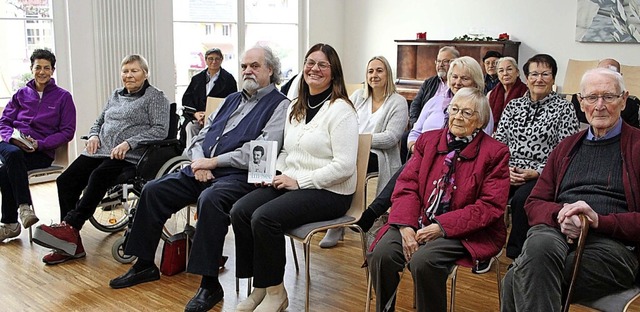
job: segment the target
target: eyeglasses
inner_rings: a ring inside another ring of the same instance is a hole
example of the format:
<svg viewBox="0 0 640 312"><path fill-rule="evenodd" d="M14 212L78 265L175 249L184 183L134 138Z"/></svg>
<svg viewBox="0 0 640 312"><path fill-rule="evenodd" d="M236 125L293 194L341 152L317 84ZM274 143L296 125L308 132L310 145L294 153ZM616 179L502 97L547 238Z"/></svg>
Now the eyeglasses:
<svg viewBox="0 0 640 312"><path fill-rule="evenodd" d="M446 60L437 60L434 62L438 65L442 64L445 65L445 66L450 64L452 60L448 59L444 59Z"/></svg>
<svg viewBox="0 0 640 312"><path fill-rule="evenodd" d="M223 59L219 57L208 57L207 56L206 61L211 62L221 62Z"/></svg>
<svg viewBox="0 0 640 312"><path fill-rule="evenodd" d="M619 94L614 94L594 95L595 94L583 96L580 93L579 95L582 100L586 100L586 101L589 105L593 105L597 103L599 99L604 99L602 100L606 103L612 103L614 102L622 96L623 96L624 92L624 91Z"/></svg>
<svg viewBox="0 0 640 312"><path fill-rule="evenodd" d="M491 65L496 66L498 63L498 61L485 61L484 64L488 66Z"/></svg>
<svg viewBox="0 0 640 312"><path fill-rule="evenodd" d="M541 77L544 79L548 79L552 77L552 72L544 72L540 73L536 72L530 72L528 76L529 79L537 80L540 76Z"/></svg>
<svg viewBox="0 0 640 312"><path fill-rule="evenodd" d="M331 64L328 62L322 61L316 62L315 60L311 59L306 59L304 63L305 67L309 69L313 68L316 64L320 70L326 70L330 68Z"/></svg>
<svg viewBox="0 0 640 312"><path fill-rule="evenodd" d="M456 106L449 105L448 110L448 112L451 117L455 116L459 113L461 113L463 118L468 119L472 118L477 111L468 108L462 109Z"/></svg>

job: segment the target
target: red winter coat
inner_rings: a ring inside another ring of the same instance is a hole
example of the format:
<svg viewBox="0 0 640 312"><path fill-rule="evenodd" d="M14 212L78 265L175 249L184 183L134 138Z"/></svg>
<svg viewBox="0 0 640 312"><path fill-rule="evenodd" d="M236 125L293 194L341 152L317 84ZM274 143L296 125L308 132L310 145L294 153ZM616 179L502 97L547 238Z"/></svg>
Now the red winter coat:
<svg viewBox="0 0 640 312"><path fill-rule="evenodd" d="M622 158L623 182L624 190L629 212L625 213L614 213L598 216L599 224L598 228L590 230L615 238L636 243L636 250L640 249L640 162L640 130L634 128L623 122L621 134L620 143ZM560 185L570 163L577 149L586 136L587 129L564 139L552 152L538 181L525 205L525 209L530 225L545 224L559 229L556 216L564 204L556 202L559 192Z"/></svg>
<svg viewBox="0 0 640 312"><path fill-rule="evenodd" d="M444 238L459 239L471 256L459 259L456 264L471 266L478 260L485 260L497 254L502 248L506 240L506 228L503 219L509 192L509 171L508 166L509 152L508 147L492 138L481 131L460 153L456 163L453 188L449 211L435 217L444 232ZM410 226L415 229L419 228L418 218L422 212L428 198L435 187L434 182L442 176L444 161L447 151L447 128L423 133L418 139L415 146L415 152L398 178L392 198L392 205L388 224L379 232L375 242L387 231L389 224Z"/></svg>

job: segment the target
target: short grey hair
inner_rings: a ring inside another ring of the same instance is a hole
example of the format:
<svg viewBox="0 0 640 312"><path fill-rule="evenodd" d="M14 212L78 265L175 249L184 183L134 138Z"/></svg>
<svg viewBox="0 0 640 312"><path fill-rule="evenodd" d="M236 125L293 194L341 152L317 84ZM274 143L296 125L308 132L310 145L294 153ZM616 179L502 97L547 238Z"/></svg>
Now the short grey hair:
<svg viewBox="0 0 640 312"><path fill-rule="evenodd" d="M478 113L478 118L482 125L480 129L484 129L488 125L490 118L491 111L490 106L488 100L483 91L477 88L466 87L459 90L452 98L451 103L454 103L460 101L470 101L475 104L475 109Z"/></svg>
<svg viewBox="0 0 640 312"><path fill-rule="evenodd" d="M509 56L506 56L499 58L498 63L499 64L502 62L507 61L511 63L514 67L518 73L520 72L518 68L518 65L516 60L515 59L515 58Z"/></svg>
<svg viewBox="0 0 640 312"><path fill-rule="evenodd" d="M625 83L623 78L621 74L615 71L611 70L607 68L595 68L589 70L584 73L581 80L580 85L581 95L585 95L585 89L588 78L591 76L597 75L608 76L615 79L618 88L617 92L619 93L625 91L626 91Z"/></svg>
<svg viewBox="0 0 640 312"><path fill-rule="evenodd" d="M449 52L453 54L455 58L456 58L460 57L460 53L455 47L451 46L445 46L441 48L440 48L438 52L438 54L444 52Z"/></svg>
<svg viewBox="0 0 640 312"><path fill-rule="evenodd" d="M137 61L140 65L141 68L147 77L149 76L149 69L147 60L142 56L138 54L133 54L125 56L121 62L121 67L127 64L129 64Z"/></svg>
<svg viewBox="0 0 640 312"><path fill-rule="evenodd" d="M272 71L272 74L270 78L270 83L277 84L281 83L282 79L281 64L279 59L274 53L270 47L257 44L251 49L259 49L263 50L266 64ZM244 52L242 58L244 56Z"/></svg>

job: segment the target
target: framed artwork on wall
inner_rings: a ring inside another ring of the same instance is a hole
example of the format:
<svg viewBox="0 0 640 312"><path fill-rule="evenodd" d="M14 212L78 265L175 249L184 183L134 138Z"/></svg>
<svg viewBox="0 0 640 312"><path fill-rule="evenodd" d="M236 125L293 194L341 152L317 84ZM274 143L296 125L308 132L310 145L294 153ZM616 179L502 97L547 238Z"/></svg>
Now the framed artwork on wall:
<svg viewBox="0 0 640 312"><path fill-rule="evenodd" d="M623 43L640 43L640 0L577 0L576 41L581 42L600 42Z"/></svg>

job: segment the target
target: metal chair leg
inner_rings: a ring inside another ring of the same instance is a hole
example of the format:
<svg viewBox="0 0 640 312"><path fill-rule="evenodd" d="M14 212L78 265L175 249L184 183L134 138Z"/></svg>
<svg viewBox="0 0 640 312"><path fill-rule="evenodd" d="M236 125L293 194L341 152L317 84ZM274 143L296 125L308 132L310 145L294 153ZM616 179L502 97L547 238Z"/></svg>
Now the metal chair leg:
<svg viewBox="0 0 640 312"><path fill-rule="evenodd" d="M303 245L305 258L306 290L305 311L305 312L309 312L310 300L310 293L309 295L310 289L310 243L311 239L310 241L304 244Z"/></svg>
<svg viewBox="0 0 640 312"><path fill-rule="evenodd" d="M291 247L294 259L295 269L296 267L296 273L299 273L299 267L296 250L293 238L290 237L290 239Z"/></svg>

